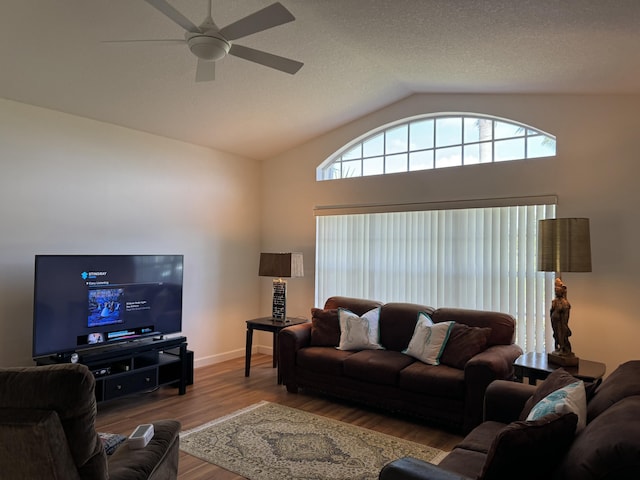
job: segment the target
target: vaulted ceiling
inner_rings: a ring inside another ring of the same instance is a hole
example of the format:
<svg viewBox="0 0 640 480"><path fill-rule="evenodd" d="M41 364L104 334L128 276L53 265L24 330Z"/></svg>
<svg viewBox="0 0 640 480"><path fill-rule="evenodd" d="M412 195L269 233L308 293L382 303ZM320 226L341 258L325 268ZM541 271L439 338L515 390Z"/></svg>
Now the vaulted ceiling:
<svg viewBox="0 0 640 480"><path fill-rule="evenodd" d="M159 42L109 43L113 40L183 39L183 29L143 0L1 0L0 5L0 97L165 136L256 159L266 159L351 120L414 93L640 93L640 0L279 0L296 17L295 21L237 40L240 44L304 62L304 67L293 76L229 55L217 62L215 82L195 82L196 59L185 45L166 45ZM217 25L222 27L271 4L273 0L213 0L212 15ZM167 0L198 26L207 16L208 0Z"/></svg>

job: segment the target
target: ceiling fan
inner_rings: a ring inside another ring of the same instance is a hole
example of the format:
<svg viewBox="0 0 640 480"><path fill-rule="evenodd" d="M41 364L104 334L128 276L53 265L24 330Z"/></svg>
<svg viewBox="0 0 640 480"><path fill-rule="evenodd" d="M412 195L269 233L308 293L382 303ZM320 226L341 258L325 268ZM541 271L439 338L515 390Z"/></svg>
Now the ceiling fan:
<svg viewBox="0 0 640 480"><path fill-rule="evenodd" d="M302 67L303 63L259 50L233 43L236 40L295 20L295 18L279 1L222 28L218 27L213 20L211 14L211 0L208 3L208 15L199 27L192 22L165 0L144 0L149 4L154 7L185 30L184 40L169 40L173 42L186 43L193 54L197 57L196 82L215 80L215 62L228 54L272 68L290 74L294 74ZM157 40L163 43L167 40Z"/></svg>

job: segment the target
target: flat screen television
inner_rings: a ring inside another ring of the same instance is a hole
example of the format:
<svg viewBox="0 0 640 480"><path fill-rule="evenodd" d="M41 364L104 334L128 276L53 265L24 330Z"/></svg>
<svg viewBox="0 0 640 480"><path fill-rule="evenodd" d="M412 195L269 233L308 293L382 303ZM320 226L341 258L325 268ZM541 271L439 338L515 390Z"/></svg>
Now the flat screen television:
<svg viewBox="0 0 640 480"><path fill-rule="evenodd" d="M35 255L33 327L33 358L51 355L61 355L151 336L158 336L180 332L182 328L183 255Z"/></svg>

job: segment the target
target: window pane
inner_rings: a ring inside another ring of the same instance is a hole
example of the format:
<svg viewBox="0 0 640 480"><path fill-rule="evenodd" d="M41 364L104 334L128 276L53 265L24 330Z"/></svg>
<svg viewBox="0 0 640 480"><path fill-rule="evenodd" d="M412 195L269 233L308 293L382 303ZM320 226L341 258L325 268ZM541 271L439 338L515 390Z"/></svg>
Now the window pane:
<svg viewBox="0 0 640 480"><path fill-rule="evenodd" d="M384 174L384 158L381 156L377 157L367 158L363 160L363 176L377 175Z"/></svg>
<svg viewBox="0 0 640 480"><path fill-rule="evenodd" d="M409 170L414 171L434 168L434 150L428 150L424 151L410 153L409 162Z"/></svg>
<svg viewBox="0 0 640 480"><path fill-rule="evenodd" d="M479 153L480 163L491 163L493 160L493 142L483 142L479 144Z"/></svg>
<svg viewBox="0 0 640 480"><path fill-rule="evenodd" d="M384 133L381 133L363 142L363 156L366 157L379 156L384 154L383 147L384 149Z"/></svg>
<svg viewBox="0 0 640 480"><path fill-rule="evenodd" d="M534 158L552 156L556 155L556 141L552 138L545 136L540 135L533 137L528 137L527 142L527 158Z"/></svg>
<svg viewBox="0 0 640 480"><path fill-rule="evenodd" d="M356 161L342 162L342 178L357 177L362 175L361 164L361 160Z"/></svg>
<svg viewBox="0 0 640 480"><path fill-rule="evenodd" d="M435 155L435 164L436 168L441 168L454 166L458 166L462 164L462 153L461 146L456 146L458 147L453 147L440 149L436 150Z"/></svg>
<svg viewBox="0 0 640 480"><path fill-rule="evenodd" d="M521 126L503 122L495 121L495 139L518 137L519 136L524 136L525 132L525 128L521 127Z"/></svg>
<svg viewBox="0 0 640 480"><path fill-rule="evenodd" d="M359 144L342 154L342 159L345 160L359 159L362 156L361 151L362 144Z"/></svg>
<svg viewBox="0 0 640 480"><path fill-rule="evenodd" d="M408 151L408 126L409 125L405 124L386 131L386 138L385 153L390 154Z"/></svg>
<svg viewBox="0 0 640 480"><path fill-rule="evenodd" d="M446 117L442 118L436 119L436 147L439 147L453 145L458 145L462 144L462 117Z"/></svg>
<svg viewBox="0 0 640 480"><path fill-rule="evenodd" d="M433 148L434 128L434 120L423 120L425 121L412 122L410 125L410 151L420 150Z"/></svg>
<svg viewBox="0 0 640 480"><path fill-rule="evenodd" d="M474 144L472 145L468 145L464 146L464 165L476 164L480 163L480 144Z"/></svg>
<svg viewBox="0 0 640 480"><path fill-rule="evenodd" d="M525 157L524 144L524 138L519 139L497 141L494 143L495 151L495 162L511 160L524 159Z"/></svg>
<svg viewBox="0 0 640 480"><path fill-rule="evenodd" d="M386 157L385 164L386 162L385 171L386 173L390 173L407 172L407 154L405 153L403 154L391 155Z"/></svg>
<svg viewBox="0 0 640 480"><path fill-rule="evenodd" d="M326 171L326 175L325 179L340 179L341 177L341 162L337 162L329 166Z"/></svg>

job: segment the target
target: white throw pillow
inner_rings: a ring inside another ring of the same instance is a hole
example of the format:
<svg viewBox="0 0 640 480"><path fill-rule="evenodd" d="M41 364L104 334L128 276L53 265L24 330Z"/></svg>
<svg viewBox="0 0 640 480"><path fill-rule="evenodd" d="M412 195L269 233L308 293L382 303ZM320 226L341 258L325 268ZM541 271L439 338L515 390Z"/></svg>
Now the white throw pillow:
<svg viewBox="0 0 640 480"><path fill-rule="evenodd" d="M572 412L578 415L578 422L576 428L576 434L586 427L587 410L586 393L583 381L580 380L552 392L538 402L532 409L526 419L527 421L536 420L552 413L567 413Z"/></svg>
<svg viewBox="0 0 640 480"><path fill-rule="evenodd" d="M441 356L444 350L452 328L455 322L451 321L434 324L430 317L425 312L419 312L418 318L413 335L406 350L402 352L427 364L434 365L439 365Z"/></svg>
<svg viewBox="0 0 640 480"><path fill-rule="evenodd" d="M367 312L361 317L354 313L346 309L340 308L338 311L341 334L339 344L337 348L341 350L354 350L377 349L382 349L379 340L379 326L380 306Z"/></svg>

